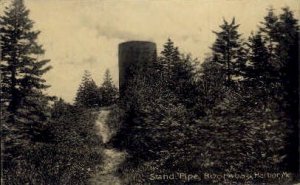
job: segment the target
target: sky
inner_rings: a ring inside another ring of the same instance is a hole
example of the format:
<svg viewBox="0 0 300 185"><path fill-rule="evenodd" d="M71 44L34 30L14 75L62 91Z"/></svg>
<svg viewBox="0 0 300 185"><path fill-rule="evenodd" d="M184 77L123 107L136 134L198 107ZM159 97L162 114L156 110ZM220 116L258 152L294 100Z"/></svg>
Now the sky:
<svg viewBox="0 0 300 185"><path fill-rule="evenodd" d="M300 0L25 0L25 5L30 11L30 18L35 22L34 29L41 31L38 41L46 51L44 58L51 59L52 70L45 74L45 78L51 87L47 90L47 94L61 97L68 102L73 102L76 92L85 69L90 71L95 82L100 86L106 69L110 70L115 83L118 84L118 44L130 40L143 40L156 42L159 53L167 39L171 38L183 53L188 53L202 61L210 51L210 47L215 40L215 36L211 31L218 31L223 18L229 21L234 17L240 26L239 30L242 34L242 38L246 39L252 31L256 30L266 13L268 8L273 7L279 14L282 7L289 6L295 13L296 18L300 19ZM9 4L10 0L0 0L0 15L4 6Z"/></svg>

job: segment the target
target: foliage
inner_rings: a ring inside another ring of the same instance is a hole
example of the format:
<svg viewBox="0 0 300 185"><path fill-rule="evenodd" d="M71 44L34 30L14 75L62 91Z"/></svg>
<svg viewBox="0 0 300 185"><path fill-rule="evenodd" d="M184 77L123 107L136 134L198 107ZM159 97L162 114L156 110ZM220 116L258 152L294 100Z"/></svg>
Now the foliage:
<svg viewBox="0 0 300 185"><path fill-rule="evenodd" d="M81 106L88 108L94 108L106 106L109 106L115 103L116 103L118 95L118 90L114 84L111 77L109 70L106 70L104 77L103 84L99 87L98 87L92 78L90 73L87 71L85 71L83 76L82 81L77 91L75 102L76 105Z"/></svg>
<svg viewBox="0 0 300 185"><path fill-rule="evenodd" d="M219 63L221 67L222 71L222 73L226 74L226 84L229 85L237 78L239 78L238 72L240 71L240 63L239 57L241 57L241 46L242 44L240 38L241 34L238 33L238 29L239 25L236 25L235 20L235 18L233 18L231 23L229 23L225 20L223 20L224 23L220 26L221 30L222 31L218 32L214 31L217 37L216 40L211 48L213 52L213 61Z"/></svg>
<svg viewBox="0 0 300 185"><path fill-rule="evenodd" d="M252 34L246 42L242 40L234 17L231 23L224 20L212 46L212 54L200 65L189 55L183 55L170 38L165 43L160 56L143 65L132 66L126 89L119 101L118 91L113 82L109 70L105 72L103 83L99 88L86 70L75 98L75 105L66 104L62 99L54 102L52 108L48 105L51 98L42 92L48 87L41 76L51 68L48 64L49 60L40 60L39 56L45 52L36 40L40 32L32 31L33 23L28 17L29 13L22 0L14 0L11 6L0 19L0 29L2 54L1 65L1 116L3 145L3 179L6 184L88 184L90 179L102 164L103 149L102 142L95 130L96 109L102 106L111 106L112 110L107 119L113 138L110 143L119 149L125 149L129 157L120 169L126 184L186 184L185 180L176 181L164 180L151 180L149 174L170 174L179 172L192 174L200 172L226 174L253 174L259 172L280 172L285 171L296 173L298 169L298 125L299 99L298 95L299 29L298 21L289 8L283 8L281 14L276 15L271 8L261 24L258 31ZM207 179L200 182L205 184L262 183L291 183L291 178L274 179L270 178L239 179L233 178L225 182L221 179Z"/></svg>
<svg viewBox="0 0 300 185"><path fill-rule="evenodd" d="M294 18L293 12L287 8L283 8L282 12L279 16L275 15L272 9L270 9L260 29L266 39L268 51L270 57L270 61L275 67L275 72L273 75L273 87L274 91L273 95L276 99L275 100L281 105L280 108L288 119L287 124L289 131L288 144L286 148L286 153L288 153L286 162L288 169L294 172L298 172L299 158L299 152L297 149L299 145L298 135L299 103L298 88L299 80L298 76L299 62L299 29L298 20Z"/></svg>
<svg viewBox="0 0 300 185"><path fill-rule="evenodd" d="M101 140L96 132L95 123L97 116L97 112L95 112L91 109L85 109L87 108L73 106L65 103L61 100L54 103L52 110L52 115L51 124L48 128L51 136L50 145L45 145L46 148L41 151L46 152L39 157L46 159L42 163L41 169L44 169L47 173L46 179L48 184L88 184L90 178L97 170L102 163L103 149ZM47 153L51 153L51 157L47 155ZM45 156L50 157L48 160Z"/></svg>
<svg viewBox="0 0 300 185"><path fill-rule="evenodd" d="M38 31L33 31L33 23L28 16L30 12L26 9L22 0L15 0L9 8L7 6L6 10L0 20L1 22L1 46L2 50L1 69L2 73L1 84L3 84L1 91L3 97L1 98L3 105L7 105L11 112L15 111L24 104L24 101L27 102L24 98L38 96L39 91L49 87L43 83L46 81L41 76L50 69L50 66L45 66L50 60L38 60L38 56L44 54L42 46L37 43L36 40L40 32Z"/></svg>
<svg viewBox="0 0 300 185"><path fill-rule="evenodd" d="M116 103L117 98L118 94L118 90L114 84L113 83L111 75L109 70L107 69L105 73L103 82L99 89L99 92L101 97L100 102L99 104L102 106L108 106L113 104Z"/></svg>
<svg viewBox="0 0 300 185"><path fill-rule="evenodd" d="M2 94L1 105L10 113L7 122L18 127L20 136L29 139L33 139L37 134L49 116L47 113L47 104L50 99L51 98L43 94L43 90L50 86L45 84L45 80L41 76L52 67L46 65L50 60L39 60L38 57L42 55L44 52L41 45L36 42L39 32L37 31L33 31L33 22L28 18L29 12L25 7L22 0L15 0L9 8L6 8L4 15L0 19L1 25L0 29L2 54L1 65L1 96Z"/></svg>
<svg viewBox="0 0 300 185"><path fill-rule="evenodd" d="M91 74L87 71L85 71L83 76L82 81L77 91L77 93L75 99L75 104L79 106L88 107L86 108L91 108L99 106L99 101L100 97L97 85L91 77Z"/></svg>
<svg viewBox="0 0 300 185"><path fill-rule="evenodd" d="M201 65L201 69L197 72L199 73L199 77L196 82L197 86L196 106L198 110L201 114L199 115L207 115L212 109L214 107L219 103L221 102L228 87L224 86L224 85L226 81L226 74L223 73L222 66L218 63L214 62L211 57L207 58Z"/></svg>
<svg viewBox="0 0 300 185"><path fill-rule="evenodd" d="M4 10L4 15L0 17L0 33L1 37L0 41L1 47L1 104L1 120L4 126L1 135L2 141L4 146L3 157L3 161L4 181L14 184L24 183L30 179L34 180L37 174L33 173L28 173L33 167L28 156L32 148L36 147L38 142L44 142L48 139L45 130L50 115L48 103L52 98L44 94L44 90L49 86L45 84L45 80L41 76L52 68L47 65L50 60L39 60L44 53L42 46L37 43L37 39L40 32L33 30L33 22L29 18L29 10L26 9L22 0L14 0L11 5Z"/></svg>
<svg viewBox="0 0 300 185"><path fill-rule="evenodd" d="M290 67L297 67L295 51L298 47L295 41L299 32L297 22L290 10L285 8L279 17L269 11L259 32L252 34L247 42L243 42L237 30L239 26L235 24L235 19L230 23L224 20L220 32L216 32L217 38L212 47L212 55L203 62L199 71L192 59L183 57L170 39L166 42L160 57L150 65L149 64L143 69L135 69L135 74L128 84L128 89L121 105L125 112L121 127L115 138L116 146L126 149L131 156L121 169L127 183L145 184L149 183L164 184L175 184L186 183L160 180L155 181L149 180L149 174L170 174L179 172L188 173L207 172L225 174L253 174L257 172L294 172L293 165L287 163L296 156L295 139L295 125L296 116L294 110L298 110L295 106L298 99L295 95L297 91L291 84L297 82L295 70ZM290 183L292 178L273 179L267 178L239 179L232 178L227 181L213 179L201 181L205 184L234 183Z"/></svg>
<svg viewBox="0 0 300 185"><path fill-rule="evenodd" d="M168 58L167 54L156 61L153 62L142 69L136 68L133 78L129 82L128 87L121 105L125 112L124 118L119 131L114 139L115 146L121 148L125 148L130 157L124 167L123 175L127 174L127 167L134 169L143 168L143 164L148 163L155 164L161 169L169 169L174 170L179 169L185 159L184 153L189 150L185 145L188 138L192 131L189 122L194 113L188 111L185 104L187 99L184 99L183 89L189 87L185 85L192 81L189 77L181 79L181 85L177 88L171 87L170 84L175 82L175 78L179 79L181 73L178 69L189 72L190 62L192 61L190 57L179 57L176 66L174 60ZM169 47L167 43L167 48L171 50L174 47ZM146 178L141 182L149 182ZM145 171L139 171L145 175ZM172 72L168 72L165 70L172 70ZM172 66L170 68L165 66Z"/></svg>
<svg viewBox="0 0 300 185"><path fill-rule="evenodd" d="M161 81L162 80L167 84L167 88L175 94L180 102L189 108L193 108L193 100L192 96L196 94L196 84L194 83L195 77L195 67L198 63L197 59L193 59L191 55L184 55L180 53L178 47L175 46L173 41L169 38L166 43L165 43L160 57L158 57L158 61L160 66L159 73L162 77Z"/></svg>
<svg viewBox="0 0 300 185"><path fill-rule="evenodd" d="M124 111L120 106L114 105L110 107L110 111L111 110L107 118L106 122L108 123L108 127L109 127L111 133L111 137L114 137L118 131L119 131L121 127L125 116L125 112Z"/></svg>
<svg viewBox="0 0 300 185"><path fill-rule="evenodd" d="M200 125L195 130L193 137L198 138L198 144L202 146L199 151L201 156L194 159L199 166L197 167L203 171L218 173L231 173L252 174L265 171L272 172L278 172L282 171L280 165L285 156L282 152L285 145L286 130L285 119L278 109L278 105L275 105L272 101L260 103L259 101L255 106L250 106L245 99L243 95L228 91L221 103L214 107L208 116L195 121ZM275 183L270 179L251 179L250 183ZM237 179L232 179L234 183ZM283 179L285 181L291 179ZM246 183L244 180L242 183Z"/></svg>
<svg viewBox="0 0 300 185"><path fill-rule="evenodd" d="M101 143L94 130L95 117L91 110L87 110L66 104L62 100L55 102L52 111L48 101L55 99L44 94L44 91L48 86L42 77L51 67L47 65L50 60L39 60L44 51L41 46L36 41L40 31L33 31L33 22L29 18L29 11L26 9L22 0L14 0L9 8L5 10L4 15L0 18L1 26L0 28L2 56L1 61L1 126L3 126L1 132L1 144L3 164L1 181L8 185L11 184L87 184L90 177L100 163L102 158L102 150Z"/></svg>

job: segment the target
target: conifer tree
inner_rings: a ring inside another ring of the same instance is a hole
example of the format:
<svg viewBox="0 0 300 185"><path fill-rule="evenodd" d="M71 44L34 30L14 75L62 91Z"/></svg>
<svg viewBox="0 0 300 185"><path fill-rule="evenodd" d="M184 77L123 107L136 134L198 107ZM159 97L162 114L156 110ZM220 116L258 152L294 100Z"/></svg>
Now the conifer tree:
<svg viewBox="0 0 300 185"><path fill-rule="evenodd" d="M198 95L196 100L198 109L200 110L205 114L211 111L212 108L217 104L221 102L221 101L224 97L225 90L225 86L224 86L226 78L226 74L223 73L222 66L218 63L214 62L211 57L209 57L205 59L205 61L201 64L201 68L199 72L200 74L199 80L197 81L198 87Z"/></svg>
<svg viewBox="0 0 300 185"><path fill-rule="evenodd" d="M116 100L118 95L118 91L116 87L113 83L113 81L109 70L108 69L105 71L104 78L103 82L99 90L100 91L101 99L101 103L99 103L103 106L108 106L114 104Z"/></svg>
<svg viewBox="0 0 300 185"><path fill-rule="evenodd" d="M267 73L268 78L266 82L269 86L265 87L269 91L267 95L274 98L279 95L278 92L281 89L280 84L280 80L281 76L279 75L281 66L280 61L277 50L278 50L279 32L279 26L278 17L274 12L274 8L273 10L272 8L268 10L268 14L264 17L264 20L259 28L259 32L262 37L265 46L267 51L267 55L264 56L267 57L267 64L266 62L267 67L265 72ZM276 98L279 99L281 98Z"/></svg>
<svg viewBox="0 0 300 185"><path fill-rule="evenodd" d="M82 81L77 91L77 93L75 99L75 105L81 106L89 108L97 107L99 103L99 97L98 88L96 84L92 78L90 73L86 70L82 78Z"/></svg>
<svg viewBox="0 0 300 185"><path fill-rule="evenodd" d="M289 166L288 170L295 172L298 170L298 157L299 153L297 151L298 141L297 137L298 133L297 119L298 121L298 100L299 102L298 93L298 54L299 46L298 42L299 30L298 20L295 19L293 13L287 8L283 8L283 13L278 16L275 14L273 9L269 9L267 16L265 16L259 31L261 35L263 44L260 49L259 57L266 62L260 61L265 66L259 66L257 62L256 62L255 66L263 69L265 80L263 87L267 92L266 96L277 104L279 110L281 110L281 118L282 124L286 124L289 129L288 139L286 140L288 144L285 152L287 155L285 165Z"/></svg>
<svg viewBox="0 0 300 185"><path fill-rule="evenodd" d="M299 35L300 33L298 21L294 16L293 12L287 7L282 9L283 12L279 15L278 25L279 35L278 33L279 38L278 42L279 44L276 51L278 54L281 66L280 71L280 80L279 84L281 84L282 91L281 91L283 98L281 105L286 114L290 118L288 127L291 131L288 140L288 145L286 151L288 154L287 159L287 163L290 168L289 169L295 173L299 172L299 152L298 148L299 144L299 140L298 136L299 132L298 124L299 116L299 93L298 89L299 81Z"/></svg>
<svg viewBox="0 0 300 185"><path fill-rule="evenodd" d="M213 60L221 65L224 73L226 74L226 79L227 85L232 84L234 76L236 78L235 71L240 70L236 68L238 60L238 52L241 48L241 42L240 38L241 34L239 34L237 29L240 26L235 23L235 18L233 18L231 23L228 23L225 19L224 22L220 27L222 31L218 32L214 31L215 35L216 33L217 38L212 47L213 55Z"/></svg>
<svg viewBox="0 0 300 185"><path fill-rule="evenodd" d="M175 63L178 63L180 59L180 54L178 48L174 46L174 42L169 38L165 44L163 46L164 49L163 50L161 53L161 57L159 59L163 68L161 70L164 79L167 84L169 84L169 86L173 86L175 84L172 84L172 74Z"/></svg>
<svg viewBox="0 0 300 185"><path fill-rule="evenodd" d="M272 75L272 71L273 67L269 61L268 52L266 45L266 41L263 39L261 33L256 33L258 34L254 34L249 38L248 47L250 48L250 52L248 54L249 60L249 64L246 69L245 73L245 80L247 87L251 88L255 88L258 96L255 97L258 98L268 97L269 93L268 92L271 88L270 82Z"/></svg>
<svg viewBox="0 0 300 185"><path fill-rule="evenodd" d="M2 89L4 94L10 94L9 97L1 99L8 104L10 110L17 110L21 100L20 94L24 94L23 98L26 94L18 92L22 91L17 87L23 88L23 90L29 90L35 88L38 90L49 87L43 83L46 81L40 77L51 68L48 66L44 67L50 60L42 60L40 61L36 58L44 53L42 46L37 43L36 40L40 32L32 30L34 22L29 19L29 10L26 9L22 0L14 0L11 7L6 9L5 15L1 17L1 42L2 54L1 69L3 76L3 83L5 88Z"/></svg>
<svg viewBox="0 0 300 185"><path fill-rule="evenodd" d="M1 139L4 145L3 154L3 178L7 183L14 184L25 184L28 182L33 182L34 173L29 173L32 167L30 161L30 157L31 153L35 147L37 142L44 142L48 140L48 136L45 132L49 116L49 109L48 102L53 99L46 95L43 91L49 87L43 78L43 74L52 68L48 64L50 60L42 60L44 52L42 46L37 43L37 39L40 32L33 29L34 22L29 18L29 10L26 9L23 0L14 0L10 6L5 9L3 14L0 18L0 33L1 61L0 65L1 75L1 124L3 124Z"/></svg>
<svg viewBox="0 0 300 185"><path fill-rule="evenodd" d="M45 122L48 116L47 107L48 102L51 98L47 96L43 93L43 90L49 87L41 76L52 68L46 64L51 60L40 60L39 57L45 53L42 46L37 43L37 39L40 32L33 30L33 21L29 19L29 12L24 5L23 0L14 0L11 5L12 6L5 8L4 15L0 17L0 28L2 56L1 57L1 100L1 106L6 109L10 115L7 122L18 129L22 134L26 133L24 137L33 138L39 131L38 127L42 126Z"/></svg>
<svg viewBox="0 0 300 185"><path fill-rule="evenodd" d="M260 28L260 34L262 35L267 52L268 64L272 69L270 76L270 82L272 79L273 87L277 92L282 91L285 93L278 93L274 92L273 96L276 96L280 100L282 96L287 96L291 97L289 93L294 92L291 94L297 94L298 74L298 55L299 43L298 45L299 29L298 20L294 18L293 12L287 8L283 8L283 13L278 16L275 14L273 9L270 9L267 16L264 19Z"/></svg>
<svg viewBox="0 0 300 185"><path fill-rule="evenodd" d="M266 42L266 46L268 50L269 54L269 59L271 63L271 60L274 64L275 63L276 55L276 46L278 42L279 36L278 23L278 17L274 12L274 8L273 10L272 8L268 10L268 12L267 16L264 17L264 21L260 23L262 24L259 29L260 32Z"/></svg>
<svg viewBox="0 0 300 185"><path fill-rule="evenodd" d="M194 81L195 71L195 66L194 66L197 62L197 60L192 58L191 55L186 55L180 54L178 47L175 46L173 41L169 38L163 47L163 50L159 59L162 66L162 68L160 69L167 86L174 94L178 96L182 103L188 107L191 107L194 101L190 98L196 93L196 89Z"/></svg>

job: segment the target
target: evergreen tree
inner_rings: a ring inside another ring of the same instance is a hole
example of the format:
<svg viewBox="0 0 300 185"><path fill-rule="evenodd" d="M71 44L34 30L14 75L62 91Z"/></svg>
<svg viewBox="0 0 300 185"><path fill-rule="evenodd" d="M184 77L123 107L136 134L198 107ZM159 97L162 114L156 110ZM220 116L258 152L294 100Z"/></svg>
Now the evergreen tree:
<svg viewBox="0 0 300 185"><path fill-rule="evenodd" d="M45 53L41 46L36 41L36 40L40 32L32 30L34 22L29 19L29 10L26 9L22 0L14 0L10 8L6 8L5 14L1 18L1 38L2 58L1 62L2 80L3 88L1 89L4 96L2 99L4 105L8 105L10 111L17 111L21 104L23 99L34 90L42 90L49 87L43 83L46 81L40 77L51 68L48 66L44 67L50 60L38 60L37 57Z"/></svg>
<svg viewBox="0 0 300 185"><path fill-rule="evenodd" d="M99 89L101 97L101 100L100 105L104 106L108 106L111 105L116 102L116 101L118 94L118 90L114 84L109 70L108 69L105 71L103 83Z"/></svg>
<svg viewBox="0 0 300 185"><path fill-rule="evenodd" d="M179 48L174 46L174 42L169 38L163 47L163 51L161 53L161 57L159 57L159 60L162 66L162 67L161 71L165 82L170 86L172 87L175 84L173 83L172 82L172 74L175 63L178 63L180 59L180 54L178 49Z"/></svg>
<svg viewBox="0 0 300 185"><path fill-rule="evenodd" d="M279 84L281 84L282 92L282 109L286 114L287 117L289 117L288 126L291 131L288 140L288 145L286 149L287 155L287 162L289 169L296 173L299 172L299 152L298 148L299 144L299 140L298 136L299 132L298 124L299 116L299 96L298 92L299 78L299 33L300 35L298 20L294 16L293 12L288 8L282 8L283 12L279 16L278 25L277 29L279 30L278 38L279 37L277 50L279 61L280 59L280 80Z"/></svg>
<svg viewBox="0 0 300 185"><path fill-rule="evenodd" d="M250 63L253 65L248 68L249 70L247 76L248 80L252 80L254 87L258 90L252 91L258 96L252 97L255 102L259 98L265 102L272 101L277 104L277 108L271 111L276 113L278 108L281 112L280 117L282 124L286 124L290 132L287 140L288 144L286 150L287 157L285 163L289 170L296 172L298 169L298 157L299 153L297 151L298 141L297 137L298 133L298 128L297 124L298 116L298 54L299 47L298 43L299 27L297 21L294 17L292 12L288 8L284 8L283 13L278 16L275 14L273 9L269 9L267 16L265 16L258 34L250 38ZM265 110L271 108L265 105L262 109Z"/></svg>
<svg viewBox="0 0 300 185"><path fill-rule="evenodd" d="M198 87L197 89L198 95L196 101L196 106L199 108L197 109L203 113L201 114L206 114L210 112L213 107L220 103L223 98L226 91L226 89L224 85L226 80L226 74L223 73L222 67L219 63L212 61L212 57L208 57L201 65L201 69L199 71L200 76L197 82Z"/></svg>
<svg viewBox="0 0 300 185"><path fill-rule="evenodd" d="M278 41L279 37L278 22L278 16L275 15L274 10L272 8L268 10L268 12L267 16L264 17L264 21L260 23L262 24L259 30L266 43L266 46L268 50L269 54L269 62L274 64L275 66L276 62L276 48Z"/></svg>
<svg viewBox="0 0 300 185"><path fill-rule="evenodd" d="M11 6L6 8L4 14L0 19L1 26L0 28L2 55L0 68L2 73L1 78L1 106L10 113L7 123L14 127L16 126L22 134L26 133L24 137L32 138L39 133L39 127L43 125L48 117L47 108L48 102L51 98L43 94L43 90L49 87L41 76L52 67L46 65L50 60L39 60L38 57L45 53L41 46L36 41L40 31L33 31L33 22L29 18L29 10L26 9L22 0L16 0L12 2Z"/></svg>
<svg viewBox="0 0 300 185"><path fill-rule="evenodd" d="M268 50L266 46L266 41L265 41L260 33L256 33L258 34L253 34L249 39L249 41L248 46L250 51L249 51L248 55L249 59L249 63L246 68L245 71L245 83L247 87L253 89L251 90L256 89L255 92L257 93L255 97L260 99L263 101L270 96L270 92L269 92L272 88L272 84L271 86L272 81L273 67L271 63L269 61L269 57Z"/></svg>
<svg viewBox="0 0 300 185"><path fill-rule="evenodd" d="M195 69L195 65L199 63L198 62L197 59L193 59L191 55L182 55L181 54L179 62L175 62L172 73L172 79L174 92L178 97L181 101L179 101L189 109L193 107L194 103L194 99L193 97L197 95L195 79L195 73L196 75Z"/></svg>
<svg viewBox="0 0 300 185"><path fill-rule="evenodd" d="M49 115L49 108L48 103L52 98L44 94L44 90L49 87L45 82L42 75L52 68L48 64L49 60L41 60L39 59L44 53L42 46L37 43L37 39L40 32L33 30L33 22L29 17L29 12L24 5L23 0L14 0L10 6L5 9L3 16L0 17L0 29L1 61L0 65L1 73L1 124L3 120L3 128L2 137L5 150L3 152L3 168L4 180L12 184L24 184L31 181L30 178L34 178L32 173L28 174L28 170L32 170L29 161L28 156L31 150L35 147L36 141L43 142L48 140L45 130ZM22 179L16 182L15 179Z"/></svg>
<svg viewBox="0 0 300 185"><path fill-rule="evenodd" d="M279 26L278 17L274 12L274 8L273 10L272 8L268 10L268 14L264 17L264 20L259 28L259 32L263 39L264 44L267 51L267 55L265 55L265 56L267 60L266 65L266 70L265 72L267 77L266 82L267 96L269 96L276 99L281 99L280 96L282 96L278 92L282 90L281 88L280 81L281 75L277 75L279 74L281 70L281 66L279 57L278 52L275 51L278 50L279 40Z"/></svg>
<svg viewBox="0 0 300 185"><path fill-rule="evenodd" d="M191 55L186 55L180 54L178 47L174 46L174 42L169 38L165 44L164 43L163 50L159 59L159 61L162 66L160 70L164 80L166 83L168 88L177 96L181 103L182 103L189 108L191 108L193 104L192 97L196 94L195 75L195 65L197 64L197 60L192 58Z"/></svg>
<svg viewBox="0 0 300 185"><path fill-rule="evenodd" d="M82 106L89 108L91 108L99 106L99 97L98 88L96 84L92 78L91 79L91 74L87 71L85 71L83 76L82 81L77 91L77 93L75 99L75 105Z"/></svg>
<svg viewBox="0 0 300 185"><path fill-rule="evenodd" d="M298 75L299 57L299 29L298 20L294 18L294 13L288 8L283 8L283 13L279 15L279 24L278 22L279 28L279 43L277 51L280 58L282 69L282 79L288 94L287 95L292 99L296 100L295 97L298 90L297 86L299 81Z"/></svg>
<svg viewBox="0 0 300 185"><path fill-rule="evenodd" d="M234 73L240 69L236 69L238 60L238 52L241 48L241 42L240 37L241 35L239 34L237 28L238 30L239 25L236 25L235 20L235 18L233 18L231 23L230 24L225 20L224 19L224 23L220 26L221 30L220 32L213 32L216 34L217 38L212 47L213 55L213 60L218 63L222 66L223 73L227 74L226 75L226 79L227 85L232 84L233 81L235 77L237 77Z"/></svg>

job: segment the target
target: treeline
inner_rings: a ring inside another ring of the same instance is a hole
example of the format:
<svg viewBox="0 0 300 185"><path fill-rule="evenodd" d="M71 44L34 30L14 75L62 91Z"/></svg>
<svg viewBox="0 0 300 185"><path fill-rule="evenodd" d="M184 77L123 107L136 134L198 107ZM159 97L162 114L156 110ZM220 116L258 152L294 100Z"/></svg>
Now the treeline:
<svg viewBox="0 0 300 185"><path fill-rule="evenodd" d="M239 26L234 18L229 22L224 19L219 31L215 31L216 39L211 48L211 55L199 66L197 60L188 55L183 55L170 39L165 44L159 57L142 69L135 68L133 72L134 76L128 83L127 91L120 101L120 108L126 113L119 120L122 126L113 141L114 146L127 151L130 157L121 172L128 184L172 184L172 180L150 179L150 174L170 174L179 172L189 174L207 173L220 174L253 174L259 172L267 172L271 173L287 171L293 174L290 178L257 178L248 180L235 178L225 180L211 179L202 179L201 183L205 184L234 183L290 183L296 176L299 164L298 139L298 100L299 24L290 8L283 8L280 14L276 15L271 8L256 31L248 38L244 40L238 30ZM187 183L183 180L176 179L173 184Z"/></svg>
<svg viewBox="0 0 300 185"><path fill-rule="evenodd" d="M102 158L102 143L95 131L94 124L98 107L120 104L110 115L111 124L121 128L111 142L115 147L126 150L130 156L121 170L126 184L175 184L186 183L183 179L174 181L150 180L149 174L166 174L177 173L196 174L200 172L251 174L258 172L280 172L285 171L296 174L299 166L298 137L298 101L299 24L292 11L284 7L278 16L270 9L257 30L249 38L243 39L238 30L239 26L234 19L228 22L224 19L219 31L214 32L217 38L211 48L211 55L200 63L189 55L183 55L170 39L165 44L160 56L142 68L133 68L132 79L128 80L127 91L118 101L118 92L111 79L109 71L105 73L103 84L99 88L87 71L84 76L77 92L74 105L69 104L60 99L46 95L45 90L49 87L43 78L43 74L50 70L49 60L38 60L45 50L36 41L40 31L33 31L33 21L28 18L29 13L22 0L15 0L0 18L1 52L1 128L2 181L6 184L88 184L88 180L101 164ZM289 184L292 178L269 179L261 178L251 179L247 183L268 183ZM226 183L217 179L203 179L202 184ZM228 183L246 183L245 179L228 179Z"/></svg>
<svg viewBox="0 0 300 185"><path fill-rule="evenodd" d="M104 75L103 83L102 83L100 87L98 87L88 71L85 71L83 77L82 76L82 81L77 91L77 93L75 99L75 105L90 108L96 108L113 105L117 102L118 96L118 90L113 81L109 70L107 69Z"/></svg>
<svg viewBox="0 0 300 185"><path fill-rule="evenodd" d="M33 29L33 21L29 19L29 10L26 9L22 0L14 0L10 6L5 9L3 16L0 17L1 71L1 182L6 185L29 184L39 184L43 185L56 184L88 184L89 179L101 164L102 160L102 141L96 133L95 124L95 120L97 116L94 111L83 106L69 104L60 99L46 95L45 90L49 87L42 75L52 68L49 64L50 60L39 60L44 53L42 46L36 42L40 32ZM81 102L80 97L77 102Z"/></svg>

